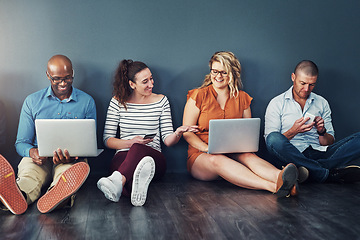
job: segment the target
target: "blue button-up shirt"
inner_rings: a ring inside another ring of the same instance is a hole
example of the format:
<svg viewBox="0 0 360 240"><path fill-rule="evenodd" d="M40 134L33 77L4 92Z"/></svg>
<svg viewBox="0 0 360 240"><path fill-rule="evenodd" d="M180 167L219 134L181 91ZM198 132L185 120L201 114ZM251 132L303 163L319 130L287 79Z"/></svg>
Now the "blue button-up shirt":
<svg viewBox="0 0 360 240"><path fill-rule="evenodd" d="M73 87L71 96L67 99L61 100L55 96L50 86L47 88L43 89L28 96L24 102L21 110L17 136L15 146L18 154L23 157L29 157L29 150L37 146L35 130L35 119L95 119L96 121L96 109L95 102L91 96L84 92Z"/></svg>
<svg viewBox="0 0 360 240"><path fill-rule="evenodd" d="M265 128L264 133L265 139L268 134L272 132L279 132L282 134L288 131L293 125L296 120L302 117L304 117L307 112L315 116L321 116L324 120L324 126L329 134L335 137L334 130L332 124L330 107L326 99L312 92L307 99L303 111L300 105L294 100L292 91L293 87L290 88L290 89L272 99L267 107L265 117ZM327 146L321 146L319 140L319 136L315 127L313 127L310 131L298 134L289 141L301 152L311 145L313 149L326 152Z"/></svg>

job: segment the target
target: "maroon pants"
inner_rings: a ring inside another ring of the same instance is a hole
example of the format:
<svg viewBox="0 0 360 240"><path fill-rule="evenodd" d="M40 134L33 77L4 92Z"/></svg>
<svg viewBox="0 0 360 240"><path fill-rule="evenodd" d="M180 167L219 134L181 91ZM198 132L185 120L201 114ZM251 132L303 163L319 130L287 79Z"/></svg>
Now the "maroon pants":
<svg viewBox="0 0 360 240"><path fill-rule="evenodd" d="M123 175L126 177L126 182L123 191L123 195L129 196L131 192L133 179L133 174L138 164L143 157L148 156L152 157L155 162L155 172L154 179L159 179L164 176L166 169L166 159L162 153L148 146L141 144L136 143L127 151L120 151L113 157L110 168L111 172L115 171L119 171Z"/></svg>

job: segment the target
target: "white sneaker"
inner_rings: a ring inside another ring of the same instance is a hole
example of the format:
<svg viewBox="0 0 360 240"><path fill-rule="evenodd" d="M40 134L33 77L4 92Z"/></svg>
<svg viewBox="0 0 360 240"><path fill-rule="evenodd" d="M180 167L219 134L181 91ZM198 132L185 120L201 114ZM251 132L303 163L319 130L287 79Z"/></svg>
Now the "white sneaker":
<svg viewBox="0 0 360 240"><path fill-rule="evenodd" d="M122 175L119 172L115 171L112 175L108 177L104 177L100 179L97 183L97 187L104 193L105 197L111 201L116 202L118 202L120 198L122 191L123 188L121 178L122 180ZM118 175L120 174L120 177L117 178L120 180L115 181L114 174Z"/></svg>
<svg viewBox="0 0 360 240"><path fill-rule="evenodd" d="M148 187L155 173L155 163L152 157L146 156L139 162L134 172L132 186L131 199L131 203L135 206L143 206L146 200Z"/></svg>

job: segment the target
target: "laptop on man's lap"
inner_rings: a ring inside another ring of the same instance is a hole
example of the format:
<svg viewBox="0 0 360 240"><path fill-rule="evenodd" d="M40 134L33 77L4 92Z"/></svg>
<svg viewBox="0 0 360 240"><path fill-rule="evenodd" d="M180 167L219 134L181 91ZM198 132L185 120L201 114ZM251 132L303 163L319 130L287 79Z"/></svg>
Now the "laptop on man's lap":
<svg viewBox="0 0 360 240"><path fill-rule="evenodd" d="M63 150L67 149L71 157L97 157L104 149L97 149L96 124L95 119L36 119L35 123L37 142L40 157L53 157L53 152L59 148Z"/></svg>

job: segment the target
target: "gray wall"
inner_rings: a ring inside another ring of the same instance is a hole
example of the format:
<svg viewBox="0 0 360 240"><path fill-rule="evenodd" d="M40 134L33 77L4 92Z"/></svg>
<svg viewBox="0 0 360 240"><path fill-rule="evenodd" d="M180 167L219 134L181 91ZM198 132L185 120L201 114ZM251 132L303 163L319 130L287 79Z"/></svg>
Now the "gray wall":
<svg viewBox="0 0 360 240"><path fill-rule="evenodd" d="M360 51L359 16L360 1L307 0L299 1L292 0L286 1L226 0L222 1L206 0L190 0L182 1L160 0L149 1L93 0L82 1L78 0L47 1L35 0L30 1L10 0L0 0L0 98L5 104L8 124L6 149L2 152L15 167L20 159L13 146L15 140L20 110L24 99L28 94L48 86L49 82L45 75L47 61L53 54L65 54L72 59L76 74L74 85L92 95L96 102L98 114L98 135L100 145L106 111L111 95L111 84L114 70L121 59L126 58L143 61L149 65L155 78L155 92L162 93L168 96L172 107L174 127L181 126L183 109L186 99L187 91L200 85L204 76L208 71L208 60L215 51L226 50L234 52L242 63L245 89L254 99L252 106L253 117L261 117L263 123L266 106L270 99L289 88L291 84L290 75L296 63L303 59L310 59L316 62L320 69L319 81L315 91L329 100L333 113L334 125L338 139L359 130L358 92L360 85L358 79ZM187 145L183 139L179 144L170 148L163 148L168 160L168 170L174 172L185 171ZM90 160L94 172L105 172L113 153L108 151L99 158Z"/></svg>

